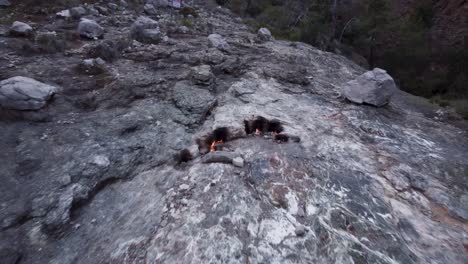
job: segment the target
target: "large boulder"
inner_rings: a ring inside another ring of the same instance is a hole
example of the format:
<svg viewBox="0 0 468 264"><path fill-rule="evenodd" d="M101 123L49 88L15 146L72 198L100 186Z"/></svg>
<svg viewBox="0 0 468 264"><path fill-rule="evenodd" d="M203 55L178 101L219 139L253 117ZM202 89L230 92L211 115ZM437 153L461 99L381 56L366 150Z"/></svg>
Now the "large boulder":
<svg viewBox="0 0 468 264"><path fill-rule="evenodd" d="M17 21L15 21L10 28L10 34L14 36L29 36L32 34L33 30L33 28L29 25L23 22Z"/></svg>
<svg viewBox="0 0 468 264"><path fill-rule="evenodd" d="M365 73L354 80L350 81L343 86L342 90L345 97L349 100L355 103L362 104L364 103L380 107L386 105L390 100L397 88L393 79L386 71L378 68L376 68L373 70Z"/></svg>
<svg viewBox="0 0 468 264"><path fill-rule="evenodd" d="M269 41L273 39L271 32L266 28L260 28L258 31L257 35L257 39L261 42L265 42Z"/></svg>
<svg viewBox="0 0 468 264"><path fill-rule="evenodd" d="M96 39L102 37L104 33L104 28L99 25L98 23L93 20L82 18L78 26L78 31L80 35L80 36L91 39Z"/></svg>
<svg viewBox="0 0 468 264"><path fill-rule="evenodd" d="M210 46L216 48L220 50L225 51L229 50L230 47L226 40L220 35L218 34L212 34L208 36L208 38Z"/></svg>
<svg viewBox="0 0 468 264"><path fill-rule="evenodd" d="M37 110L45 106L48 101L53 95L57 91L56 87L48 85L27 77L18 76L0 81L0 107L8 109L19 110Z"/></svg>
<svg viewBox="0 0 468 264"><path fill-rule="evenodd" d="M140 16L131 26L131 37L136 40L143 43L150 44L157 44L162 40L163 36L162 32L160 30L158 22L150 18L144 16Z"/></svg>

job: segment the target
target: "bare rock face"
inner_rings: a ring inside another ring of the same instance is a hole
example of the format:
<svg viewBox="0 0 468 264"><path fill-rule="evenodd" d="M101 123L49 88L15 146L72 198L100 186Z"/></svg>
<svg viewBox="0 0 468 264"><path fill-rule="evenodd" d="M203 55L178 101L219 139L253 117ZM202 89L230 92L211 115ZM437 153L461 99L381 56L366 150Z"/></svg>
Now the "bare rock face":
<svg viewBox="0 0 468 264"><path fill-rule="evenodd" d="M372 71L367 72L355 79L343 85L343 95L349 100L355 103L361 104L364 103L380 107L386 105L390 100L394 93L396 92L397 88L394 81L392 77L385 72L387 71L377 68Z"/></svg>
<svg viewBox="0 0 468 264"><path fill-rule="evenodd" d="M222 51L226 51L229 50L230 47L226 40L220 35L218 34L212 34L208 36L208 41L209 39L210 46L218 49Z"/></svg>
<svg viewBox="0 0 468 264"><path fill-rule="evenodd" d="M48 101L57 90L57 88L26 77L18 76L1 81L0 82L0 106L7 109L20 110L37 110L45 106Z"/></svg>
<svg viewBox="0 0 468 264"><path fill-rule="evenodd" d="M80 35L81 36L90 39L95 39L100 38L103 36L104 32L104 28L99 25L98 23L93 20L83 18L79 23L78 27L78 31Z"/></svg>
<svg viewBox="0 0 468 264"><path fill-rule="evenodd" d="M14 36L17 36L26 37L31 35L33 31L33 28L29 25L23 22L17 21L15 21L10 28L10 34Z"/></svg>
<svg viewBox="0 0 468 264"><path fill-rule="evenodd" d="M9 109L33 110L45 106L57 88L23 77L16 77L0 81L0 263L40 264L45 263L226 263L345 264L362 263L393 264L402 263L467 264L466 239L468 235L468 123L454 116L450 119L438 119L440 108L395 88L391 107L374 107L344 102L343 83L377 92L386 86L392 87L389 76L379 69L369 72L345 58L298 42L278 41L254 42L257 36L229 12L205 5L205 1L192 1L199 17L192 19L189 35L169 30L180 26L183 14L159 7L157 21L138 18L143 10L143 1L129 1L128 7L118 1L87 1L87 9L109 6L108 15L96 17L106 31L105 40L71 41L65 31L76 23L34 14L35 28L52 33L44 36L45 46L56 38L68 41L62 52L25 55L15 46L32 40L12 38L0 33L0 76L29 76L60 85L60 94L46 111L17 111ZM159 28L170 35L170 40L151 45L128 39L133 29L136 35ZM373 96L358 94L362 102L380 104ZM206 37L216 31L214 40L212 44ZM103 63L98 58L105 60L105 73L100 74ZM38 123L33 117L48 115Z"/></svg>

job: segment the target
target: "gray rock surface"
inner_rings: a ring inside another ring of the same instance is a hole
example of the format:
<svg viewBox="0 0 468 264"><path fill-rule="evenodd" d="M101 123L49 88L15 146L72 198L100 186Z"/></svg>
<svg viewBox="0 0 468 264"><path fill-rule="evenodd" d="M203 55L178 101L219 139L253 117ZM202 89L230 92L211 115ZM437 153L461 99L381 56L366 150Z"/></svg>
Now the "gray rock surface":
<svg viewBox="0 0 468 264"><path fill-rule="evenodd" d="M90 39L95 39L100 38L103 36L104 32L104 28L99 25L96 21L88 19L82 18L78 25L78 33L83 37Z"/></svg>
<svg viewBox="0 0 468 264"><path fill-rule="evenodd" d="M168 32L170 39L152 46L128 39L133 24L144 8L134 0L126 8L118 1L103 1L92 6L116 4L109 15L95 18L106 30L106 37L91 42L62 37L67 42L63 53L36 53L26 56L17 43L31 41L0 35L0 77L28 76L61 86L50 108L37 111L16 111L0 108L0 262L36 264L51 263L288 263L464 264L468 262L465 246L468 235L467 222L468 123L454 114L440 115L441 109L424 99L396 90L390 106L381 108L348 103L341 95L343 86L367 71L341 56L319 50L309 45L277 40L257 44L253 40L258 36L225 9L194 1L198 17L191 18L190 34L171 33L182 23L183 15L160 7L157 23L162 32ZM257 116L279 121L288 141L275 141L271 123L260 122L264 134L248 134L244 121L259 120ZM34 26L40 31L57 31L59 36L75 25L73 21L55 20L37 13ZM80 74L76 67L84 58L105 58L107 71L98 75ZM209 64L216 81L208 87L193 83L192 68ZM229 53L210 46L207 36L214 31L229 40ZM194 155L186 162L178 162L175 157L184 150ZM204 162L220 153L229 153L225 162ZM231 160L242 156L244 167L234 167ZM222 140L216 147L223 151L207 152L213 141Z"/></svg>
<svg viewBox="0 0 468 264"><path fill-rule="evenodd" d="M349 100L355 103L361 104L365 103L376 106L383 106L387 104L397 89L394 81L392 77L387 74L386 71L378 68L376 68L373 70L365 73L354 80L350 81L343 85L343 95Z"/></svg>
<svg viewBox="0 0 468 264"><path fill-rule="evenodd" d="M226 40L220 35L218 34L211 34L208 36L208 40L210 44L210 46L218 49L222 51L228 51L230 47Z"/></svg>
<svg viewBox="0 0 468 264"><path fill-rule="evenodd" d="M131 37L135 39L140 42L148 44L156 44L162 41L163 35L159 27L158 22L148 17L141 16L132 24L131 31Z"/></svg>
<svg viewBox="0 0 468 264"><path fill-rule="evenodd" d="M28 36L32 35L33 29L31 26L23 22L18 21L14 21L10 28L10 34L14 36Z"/></svg>
<svg viewBox="0 0 468 264"><path fill-rule="evenodd" d="M17 110L37 110L45 106L48 101L53 95L57 91L56 87L51 86L26 77L19 76L0 81L0 107Z"/></svg>

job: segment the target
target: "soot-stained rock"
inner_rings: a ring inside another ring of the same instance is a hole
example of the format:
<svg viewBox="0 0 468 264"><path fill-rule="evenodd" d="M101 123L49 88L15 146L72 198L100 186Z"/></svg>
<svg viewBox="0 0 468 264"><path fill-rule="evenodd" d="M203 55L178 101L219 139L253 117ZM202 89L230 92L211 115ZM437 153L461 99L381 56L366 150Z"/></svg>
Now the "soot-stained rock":
<svg viewBox="0 0 468 264"><path fill-rule="evenodd" d="M355 103L361 104L364 103L380 107L386 105L390 100L394 93L396 92L397 88L394 81L392 77L387 74L384 70L378 68L367 72L360 76L354 80L347 83L343 85L343 95L349 100Z"/></svg>
<svg viewBox="0 0 468 264"><path fill-rule="evenodd" d="M0 82L0 106L7 109L22 110L37 110L45 106L49 100L57 90L56 87L39 82L33 79L27 77L17 76L1 81Z"/></svg>

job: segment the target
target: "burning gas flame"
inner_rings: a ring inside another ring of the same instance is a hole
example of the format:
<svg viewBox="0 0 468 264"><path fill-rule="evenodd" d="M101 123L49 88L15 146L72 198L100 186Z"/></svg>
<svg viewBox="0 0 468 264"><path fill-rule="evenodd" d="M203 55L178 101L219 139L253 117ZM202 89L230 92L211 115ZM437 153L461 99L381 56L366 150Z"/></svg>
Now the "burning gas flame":
<svg viewBox="0 0 468 264"><path fill-rule="evenodd" d="M256 137L257 136L260 136L261 135L261 131L257 128L255 132Z"/></svg>
<svg viewBox="0 0 468 264"><path fill-rule="evenodd" d="M220 144L223 143L223 140L218 140L220 141L213 141L213 142L210 147L210 152L214 152L216 149L216 144Z"/></svg>

